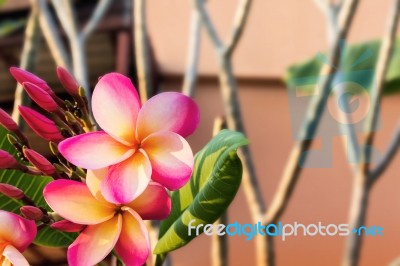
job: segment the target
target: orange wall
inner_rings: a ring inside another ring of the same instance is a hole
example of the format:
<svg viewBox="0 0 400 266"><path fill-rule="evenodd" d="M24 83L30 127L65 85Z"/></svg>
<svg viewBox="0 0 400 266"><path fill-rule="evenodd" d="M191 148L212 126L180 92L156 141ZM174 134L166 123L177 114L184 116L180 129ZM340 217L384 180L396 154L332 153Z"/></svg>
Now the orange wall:
<svg viewBox="0 0 400 266"><path fill-rule="evenodd" d="M238 75L265 77L280 77L288 65L308 58L320 51L325 51L327 47L325 28L325 19L313 0L254 0L249 17L249 21L234 57L235 70ZM148 5L148 17L150 33L158 60L164 73L182 73L186 62L186 55L191 8L191 1L171 0L149 0ZM360 3L349 38L349 42L359 42L379 38L382 34L386 24L386 19L391 0L367 0ZM231 23L237 1L227 0L211 1L207 1L209 10L220 34L225 39L229 36ZM216 68L216 61L208 37L203 33L201 48L200 71L205 74L215 74Z"/></svg>
<svg viewBox="0 0 400 266"><path fill-rule="evenodd" d="M287 94L284 88L267 86L247 86L242 84L240 92L241 101L247 130L259 180L267 204L269 203L275 191L293 143ZM333 161L332 168L314 168L304 170L286 212L280 220L284 223L300 222L306 224L322 222L326 224L335 223L347 223L348 211L352 182L352 176L345 158L341 138L333 138ZM400 222L400 183L398 167L400 163L400 156L397 156L389 169L381 178L372 191L370 207L368 211L367 225L381 225L384 229L384 237L367 237L363 248L361 265L366 266L385 265L399 256L398 245L400 237L398 226ZM345 241L344 237L308 237L291 238L284 242L280 240L276 240L277 265L339 265ZM211 137L213 118L223 112L217 84L205 83L198 87L196 99L201 107L201 125L190 141L196 151L206 144ZM202 236L192 242L188 246L172 253L173 265L210 265L210 237ZM383 102L381 127L376 140L376 148L383 152L390 139L393 130L398 119L400 95L385 98ZM230 251L230 265L254 265L254 241L245 241L243 237L229 237ZM230 208L229 222L252 223L242 188ZM174 90L181 84L172 82L167 84L166 90ZM321 141L317 139L313 149L321 148Z"/></svg>

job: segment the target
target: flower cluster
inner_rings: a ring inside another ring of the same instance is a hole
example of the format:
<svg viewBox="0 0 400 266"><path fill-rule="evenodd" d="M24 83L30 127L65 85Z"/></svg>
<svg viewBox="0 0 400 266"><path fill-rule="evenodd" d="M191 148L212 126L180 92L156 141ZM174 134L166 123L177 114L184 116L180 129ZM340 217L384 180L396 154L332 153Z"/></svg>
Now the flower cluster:
<svg viewBox="0 0 400 266"><path fill-rule="evenodd" d="M0 124L9 131L7 138L17 151L17 159L8 152L0 149L0 168L17 170L33 175L42 175L51 176L54 180L45 187L42 195L54 213L38 205L20 189L9 184L0 184L0 193L24 203L20 211L24 218L12 213L0 211L0 250L3 255L0 261L8 260L15 265L27 265L22 263L16 263L12 259L23 259L20 254L34 239L37 228L48 226L66 232L79 232L79 237L68 247L68 261L70 265L94 265L100 262L113 250L126 265L144 265L150 253L150 243L144 220L158 220L165 219L171 211L171 201L167 190L176 190L186 184L191 175L194 161L191 149L185 138L194 132L199 122L199 112L196 103L188 97L176 92L161 93L150 99L142 105L136 89L129 78L117 73L107 74L100 78L94 89L91 105L93 114L92 118L84 91L65 69L58 68L57 74L62 85L71 96L69 100L62 100L51 89L46 82L33 74L18 68L10 68L11 75L22 85L29 96L47 115L25 106L18 106L21 116L34 132L49 143L50 149L54 157L50 160L33 149L24 134L13 120L5 111L0 109ZM11 236L2 233L2 228L17 223L22 227Z"/></svg>

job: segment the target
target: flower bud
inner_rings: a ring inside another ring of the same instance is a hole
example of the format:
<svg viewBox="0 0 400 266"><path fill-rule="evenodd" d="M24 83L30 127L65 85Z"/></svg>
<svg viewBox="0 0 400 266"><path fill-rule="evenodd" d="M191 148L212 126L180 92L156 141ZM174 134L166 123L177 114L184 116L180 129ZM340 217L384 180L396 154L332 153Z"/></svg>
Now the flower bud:
<svg viewBox="0 0 400 266"><path fill-rule="evenodd" d="M3 150L0 150L0 169L7 169L14 168L18 163L14 157L10 154L7 152Z"/></svg>
<svg viewBox="0 0 400 266"><path fill-rule="evenodd" d="M51 95L38 86L32 83L28 82L23 82L23 86L25 90L33 101L37 103L41 108L49 112L55 112L59 110L59 106L57 104L51 96Z"/></svg>
<svg viewBox="0 0 400 266"><path fill-rule="evenodd" d="M23 106L19 106L19 111L21 115L34 132L38 135L44 139L49 141L53 141L57 143L64 139L60 132L55 123L43 115L37 112L30 108Z"/></svg>
<svg viewBox="0 0 400 266"><path fill-rule="evenodd" d="M24 198L25 195L23 191L20 189L14 186L2 183L0 183L0 193L10 198L16 199L20 199Z"/></svg>
<svg viewBox="0 0 400 266"><path fill-rule="evenodd" d="M34 84L38 86L49 94L53 96L55 94L54 93L44 80L29 72L20 68L16 67L11 67L9 70L11 74L17 82L23 85L24 82L29 82Z"/></svg>
<svg viewBox="0 0 400 266"><path fill-rule="evenodd" d="M46 175L52 176L56 171L55 167L43 156L35 151L34 150L25 148L23 152L25 156L28 160L30 162L43 173Z"/></svg>
<svg viewBox="0 0 400 266"><path fill-rule="evenodd" d="M57 67L57 74L58 78L63 86L70 95L74 97L79 96L79 86L78 84L72 75L65 69L61 67Z"/></svg>
<svg viewBox="0 0 400 266"><path fill-rule="evenodd" d="M34 220L38 221L42 219L44 215L42 211L38 208L34 206L24 206L20 208L21 213L28 219L33 220Z"/></svg>
<svg viewBox="0 0 400 266"><path fill-rule="evenodd" d="M18 130L18 126L15 122L9 115L9 114L2 109L0 109L0 125L1 125L9 131L13 132Z"/></svg>
<svg viewBox="0 0 400 266"><path fill-rule="evenodd" d="M85 226L86 225L77 224L67 220L62 220L51 224L51 228L65 232L79 232L83 230Z"/></svg>

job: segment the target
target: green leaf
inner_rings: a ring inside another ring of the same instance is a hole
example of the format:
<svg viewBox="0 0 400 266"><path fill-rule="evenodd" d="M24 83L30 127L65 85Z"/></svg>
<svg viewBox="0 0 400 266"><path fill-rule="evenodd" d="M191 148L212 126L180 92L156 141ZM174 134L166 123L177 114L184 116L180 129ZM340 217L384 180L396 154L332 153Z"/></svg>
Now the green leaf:
<svg viewBox="0 0 400 266"><path fill-rule="evenodd" d="M190 242L196 236L192 233L189 237L187 224L193 219L197 220L193 225L201 223L206 224L215 222L227 208L234 198L240 186L242 174L242 167L241 162L236 153L238 147L248 144L247 139L240 133L228 130L222 130L219 134L212 139L195 157L195 164L193 174L189 182L181 189L172 193L172 208L171 215L165 220L160 225L159 241L155 248L154 253L161 254L158 258L159 262L166 253L181 247Z"/></svg>
<svg viewBox="0 0 400 266"><path fill-rule="evenodd" d="M343 75L343 81L352 81L359 84L368 91L371 90L375 68L379 52L381 41L376 40L358 44L351 45L347 47L342 46L343 53L341 71ZM321 67L328 62L325 54L320 53L310 59L293 65L288 68L285 74L284 79L288 86L293 89L298 89L304 92L310 92L314 90L320 75ZM383 90L384 94L396 93L400 91L400 38L395 41L394 51L389 66L385 81Z"/></svg>
<svg viewBox="0 0 400 266"><path fill-rule="evenodd" d="M0 170L0 183L4 183L16 186L24 191L26 195L34 201L36 205L45 208L51 212L50 208L46 203L43 197L43 190L47 183L51 182L53 178L46 176L33 176L14 170ZM54 230L49 227L46 227L41 230L38 233L34 243L40 245L54 247L65 247L71 244L76 237L76 234L66 233ZM23 206L21 201L16 200L0 195L0 209L20 214L19 208ZM8 151L11 154L16 154L14 147L9 143L6 137L7 132L4 128L0 127L0 149Z"/></svg>
<svg viewBox="0 0 400 266"><path fill-rule="evenodd" d="M24 19L19 19L15 20L8 20L0 22L0 37L4 37L9 35L13 33L18 30L22 29L26 24L26 20ZM1 2L0 4L1 6Z"/></svg>

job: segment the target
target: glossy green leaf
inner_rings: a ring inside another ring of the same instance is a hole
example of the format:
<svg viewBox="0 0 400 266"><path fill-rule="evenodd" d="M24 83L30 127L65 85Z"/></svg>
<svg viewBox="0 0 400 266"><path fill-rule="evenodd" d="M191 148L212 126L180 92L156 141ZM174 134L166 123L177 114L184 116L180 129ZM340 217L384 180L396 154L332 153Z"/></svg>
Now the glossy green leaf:
<svg viewBox="0 0 400 266"><path fill-rule="evenodd" d="M171 214L165 221L161 222L159 238L160 239L155 248L154 253L161 254L169 252L185 245L195 237L194 233L189 236L187 224L193 219L197 220L193 225L201 223L206 224L212 223L216 221L228 207L234 198L240 186L242 174L242 167L241 162L236 153L238 147L248 144L247 139L240 133L228 130L222 130L219 134L212 139L195 157L195 164L192 177L188 183L181 189L172 193L172 210ZM158 258L161 262L163 254Z"/></svg>
<svg viewBox="0 0 400 266"><path fill-rule="evenodd" d="M343 55L342 60L341 72L343 75L343 82L352 81L358 83L368 91L372 88L375 67L379 53L380 45L380 41L376 40L359 44L351 45L347 47L343 45L341 49ZM307 92L314 90L316 84L320 75L320 70L323 65L329 63L325 54L320 53L309 60L292 65L286 71L284 79L288 86L293 89L296 88ZM400 91L400 39L398 39L395 44L393 53L385 80L383 93L388 94Z"/></svg>
<svg viewBox="0 0 400 266"><path fill-rule="evenodd" d="M51 210L43 198L43 190L46 184L53 180L51 177L43 176L34 176L22 173L23 172L12 170L0 170L0 183L4 183L13 185L23 190L27 196L33 200L37 206L43 207L50 211ZM49 227L45 227L39 231L34 243L40 245L54 247L65 247L72 243L76 236L76 234L66 233L54 230ZM23 205L21 201L16 200L0 195L0 209L20 214L19 208ZM0 126L0 149L8 151L11 154L15 154L15 150L11 144L10 145L6 137L7 131Z"/></svg>

